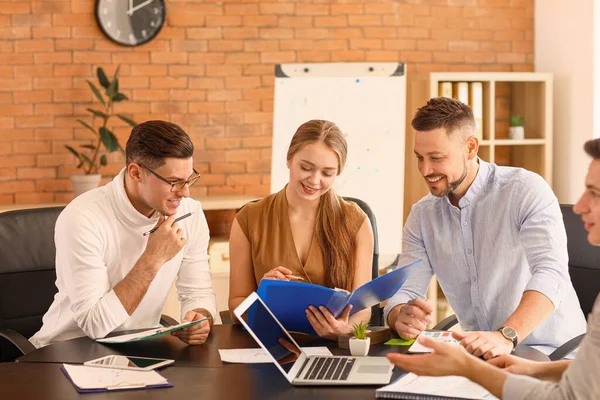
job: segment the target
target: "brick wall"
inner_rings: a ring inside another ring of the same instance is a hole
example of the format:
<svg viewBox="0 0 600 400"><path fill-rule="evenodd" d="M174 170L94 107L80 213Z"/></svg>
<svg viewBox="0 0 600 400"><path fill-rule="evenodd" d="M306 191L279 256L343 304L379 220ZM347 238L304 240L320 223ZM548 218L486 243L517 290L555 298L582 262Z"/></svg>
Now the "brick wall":
<svg viewBox="0 0 600 400"><path fill-rule="evenodd" d="M129 114L138 122L150 119L166 119L181 125L192 137L196 146L195 163L204 176L193 194L266 194L269 190L273 95L273 65L277 63L365 61L401 61L409 63L409 71L531 71L533 67L533 0L509 0L289 1L167 0L167 23L157 38L148 44L133 48L120 47L104 37L94 21L94 0L0 0L0 204L66 202L72 198L69 176L75 171L75 160L64 148L64 144L77 145L90 140L90 135L75 122L76 118L89 118L84 110L93 102L85 80L94 78L95 66L103 66L109 75L121 64L120 87L132 100L118 105L117 111ZM121 169L124 159L112 153L109 165L102 170L105 183ZM130 129L114 120L115 131L124 145Z"/></svg>

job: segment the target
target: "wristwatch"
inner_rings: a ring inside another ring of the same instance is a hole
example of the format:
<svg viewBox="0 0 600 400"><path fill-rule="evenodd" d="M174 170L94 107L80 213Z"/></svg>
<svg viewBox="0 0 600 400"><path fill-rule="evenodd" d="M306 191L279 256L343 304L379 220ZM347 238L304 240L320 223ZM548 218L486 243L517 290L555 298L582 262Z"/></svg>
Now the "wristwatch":
<svg viewBox="0 0 600 400"><path fill-rule="evenodd" d="M498 329L504 337L505 338L513 343L513 350L515 349L518 343L518 335L515 329L509 326L504 326Z"/></svg>

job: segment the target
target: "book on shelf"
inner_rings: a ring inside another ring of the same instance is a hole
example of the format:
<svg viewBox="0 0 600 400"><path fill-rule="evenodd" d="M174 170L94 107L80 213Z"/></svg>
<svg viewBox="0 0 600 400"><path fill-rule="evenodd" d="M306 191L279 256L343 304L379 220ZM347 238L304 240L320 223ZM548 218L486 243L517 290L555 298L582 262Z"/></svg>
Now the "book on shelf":
<svg viewBox="0 0 600 400"><path fill-rule="evenodd" d="M468 104L471 108L473 112L475 121L476 131L477 136L480 141L483 140L483 86L482 82L469 82L468 93Z"/></svg>
<svg viewBox="0 0 600 400"><path fill-rule="evenodd" d="M423 400L444 400L453 399L460 400L464 399L477 400L481 399L485 400L498 399L479 385L463 377L455 376L436 377L418 376L412 373L407 373L392 383L376 390L376 398L404 399Z"/></svg>
<svg viewBox="0 0 600 400"><path fill-rule="evenodd" d="M467 105L469 104L469 83L467 82L454 82L453 87L453 98L458 100Z"/></svg>
<svg viewBox="0 0 600 400"><path fill-rule="evenodd" d="M439 82L438 85L438 95L441 97L453 98L453 93L452 82Z"/></svg>

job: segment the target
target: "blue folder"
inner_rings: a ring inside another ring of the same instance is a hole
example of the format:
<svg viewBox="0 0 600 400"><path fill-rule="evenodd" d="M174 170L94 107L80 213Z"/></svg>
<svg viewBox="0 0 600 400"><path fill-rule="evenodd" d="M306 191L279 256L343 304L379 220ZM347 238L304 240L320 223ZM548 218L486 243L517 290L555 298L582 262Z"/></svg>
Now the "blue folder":
<svg viewBox="0 0 600 400"><path fill-rule="evenodd" d="M349 304L353 306L350 315L377 304L390 298L399 290L420 260L420 259L366 283L351 293L309 283L264 279L260 282L257 293L271 311L287 330L316 335L306 316L305 310L311 305L316 307L324 306L337 318Z"/></svg>

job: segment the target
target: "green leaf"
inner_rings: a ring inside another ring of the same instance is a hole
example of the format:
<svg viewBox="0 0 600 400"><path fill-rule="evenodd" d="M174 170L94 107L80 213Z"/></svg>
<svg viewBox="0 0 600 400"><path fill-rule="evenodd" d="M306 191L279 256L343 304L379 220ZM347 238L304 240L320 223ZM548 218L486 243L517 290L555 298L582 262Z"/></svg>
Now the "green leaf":
<svg viewBox="0 0 600 400"><path fill-rule="evenodd" d="M110 83L104 71L101 67L98 67L97 70L97 76L100 83L104 88L108 88L108 87Z"/></svg>
<svg viewBox="0 0 600 400"><path fill-rule="evenodd" d="M120 65L118 65L116 70L115 71L113 79L117 79L118 77L118 76L120 69Z"/></svg>
<svg viewBox="0 0 600 400"><path fill-rule="evenodd" d="M82 160L86 162L87 164L92 165L93 165L92 160L86 155L82 153L81 156Z"/></svg>
<svg viewBox="0 0 600 400"><path fill-rule="evenodd" d="M118 117L122 120L127 123L131 126L133 127L137 126L137 123L131 119L126 116L125 116L121 114L117 114Z"/></svg>
<svg viewBox="0 0 600 400"><path fill-rule="evenodd" d="M106 166L107 164L107 158L105 154L103 154L100 158L100 163L102 166Z"/></svg>
<svg viewBox="0 0 600 400"><path fill-rule="evenodd" d="M119 145L118 140L114 134L112 132L107 129L102 127L101 129L100 127L100 136L101 140L108 152L113 152L119 149Z"/></svg>
<svg viewBox="0 0 600 400"><path fill-rule="evenodd" d="M110 83L110 84L106 91L106 95L110 98L112 99L117 95L119 90L119 86L118 79L115 77Z"/></svg>
<svg viewBox="0 0 600 400"><path fill-rule="evenodd" d="M90 108L87 108L87 112L88 111L96 116L103 118L105 118L105 119L109 117L108 115L100 111L95 110Z"/></svg>
<svg viewBox="0 0 600 400"><path fill-rule="evenodd" d="M88 80L86 80L86 81L90 87L94 94L103 105L105 105L105 101L102 96L100 92L92 82Z"/></svg>
<svg viewBox="0 0 600 400"><path fill-rule="evenodd" d="M128 98L125 94L121 93L117 93L112 99L113 102L119 102L123 100L128 100Z"/></svg>
<svg viewBox="0 0 600 400"><path fill-rule="evenodd" d="M67 148L79 161L81 158L80 153L76 151L73 147L66 145L65 144L65 148Z"/></svg>
<svg viewBox="0 0 600 400"><path fill-rule="evenodd" d="M97 131L96 133L95 129L85 122L79 119L76 120L92 132L97 135Z"/></svg>
<svg viewBox="0 0 600 400"><path fill-rule="evenodd" d="M83 144L85 145L81 145L81 147L92 150L95 150L96 148L97 147L91 144Z"/></svg>

